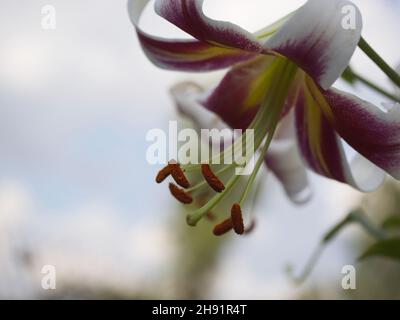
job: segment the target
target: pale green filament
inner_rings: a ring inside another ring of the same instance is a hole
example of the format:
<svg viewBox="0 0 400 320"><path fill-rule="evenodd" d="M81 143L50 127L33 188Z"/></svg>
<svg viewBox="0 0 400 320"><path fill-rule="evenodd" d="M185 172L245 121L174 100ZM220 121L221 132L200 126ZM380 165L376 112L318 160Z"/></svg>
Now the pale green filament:
<svg viewBox="0 0 400 320"><path fill-rule="evenodd" d="M278 125L281 114L280 112L275 112L275 114L271 116L270 120L271 126L269 133L264 146L261 151L260 155L251 175L248 181L245 189L239 202L242 207L246 200L252 188L255 181L257 175L259 171L273 139L276 129ZM287 79L284 80L290 81L295 75L296 67L289 64L287 72Z"/></svg>
<svg viewBox="0 0 400 320"><path fill-rule="evenodd" d="M242 199L243 201L245 199L254 182L256 176L259 170L270 145L275 131L281 116L285 101L295 76L298 67L286 59L279 59L278 57L279 64L276 81L272 84L270 93L267 96L255 120L256 125L255 126L256 130L255 143L257 149L268 134L267 140L251 176ZM214 196L206 205L187 216L187 222L189 225L194 226L227 195L228 195L240 178L240 175L234 175L229 180L224 191Z"/></svg>
<svg viewBox="0 0 400 320"><path fill-rule="evenodd" d="M264 161L265 155L266 155L268 150L271 143L274 132L271 132L268 136L267 140L261 151L260 155L258 159L254 169L246 185L245 191L243 193L239 202L239 203L242 207L245 201L246 201L247 197L249 194L255 181L257 175Z"/></svg>
<svg viewBox="0 0 400 320"><path fill-rule="evenodd" d="M264 103L247 129L253 129L255 132L255 143L254 145L255 149L259 148L268 130L265 124L270 117L270 112L273 112L267 107L267 103ZM227 157L229 158L233 153L235 149L246 140L247 135L246 130L242 135L240 139L238 139L231 145L225 149L220 153L211 157L210 158L208 163L212 164L215 163L223 163L223 160ZM286 67L285 62L289 60L277 57L273 63L269 66L267 72L272 76L281 72L284 73ZM198 170L201 166L201 164L193 164L191 165L183 165L182 169L188 172ZM275 80L267 90L266 94L267 100L269 96L273 95L275 90L277 89L277 83Z"/></svg>
<svg viewBox="0 0 400 320"><path fill-rule="evenodd" d="M225 187L225 190L221 193L219 193L216 195L201 208L198 210L187 216L187 222L190 226L194 226L209 212L219 203L219 201L223 199L232 189L241 176L237 175L233 175L228 182Z"/></svg>

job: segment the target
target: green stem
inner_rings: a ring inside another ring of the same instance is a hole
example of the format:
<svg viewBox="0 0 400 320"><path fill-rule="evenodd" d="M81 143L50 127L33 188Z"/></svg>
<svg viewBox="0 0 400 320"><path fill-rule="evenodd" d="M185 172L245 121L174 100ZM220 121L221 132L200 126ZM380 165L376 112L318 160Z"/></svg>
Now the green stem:
<svg viewBox="0 0 400 320"><path fill-rule="evenodd" d="M373 237L379 240L383 240L389 238L386 232L372 223L366 215L360 210L355 210L347 215L347 216L328 231L322 239L321 242L317 247L312 254L305 267L299 276L290 275L294 280L297 284L301 284L306 280L313 270L325 248L329 243L331 241L347 226L354 223L359 224L363 229L365 231Z"/></svg>
<svg viewBox="0 0 400 320"><path fill-rule="evenodd" d="M358 45L361 50L383 71L400 89L400 75L387 64L381 57L367 42L362 36Z"/></svg>
<svg viewBox="0 0 400 320"><path fill-rule="evenodd" d="M389 93L384 89L373 83L369 80L358 74L354 72L353 71L353 76L359 81L365 85L383 95L392 100L400 103L400 98L393 95L394 94Z"/></svg>
<svg viewBox="0 0 400 320"><path fill-rule="evenodd" d="M388 238L388 236L386 232L382 229L371 222L367 215L366 215L361 211L354 211L349 214L350 220L351 221L355 223L358 223L365 231L378 240L384 240Z"/></svg>

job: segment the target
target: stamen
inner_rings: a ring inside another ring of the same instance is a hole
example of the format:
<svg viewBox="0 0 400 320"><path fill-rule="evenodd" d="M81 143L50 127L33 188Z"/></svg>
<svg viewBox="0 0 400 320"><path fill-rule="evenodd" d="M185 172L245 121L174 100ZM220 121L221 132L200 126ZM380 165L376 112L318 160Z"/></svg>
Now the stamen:
<svg viewBox="0 0 400 320"><path fill-rule="evenodd" d="M179 201L184 204L191 204L193 201L193 199L191 195L186 192L182 189L178 188L177 186L172 183L169 184L169 189L172 195Z"/></svg>
<svg viewBox="0 0 400 320"><path fill-rule="evenodd" d="M231 219L227 219L222 222L214 227L213 232L214 235L217 236L221 236L227 233L231 230L232 230L233 226Z"/></svg>
<svg viewBox="0 0 400 320"><path fill-rule="evenodd" d="M196 191L208 185L207 181L203 181L196 185L195 185L186 191L191 193ZM224 167L220 170L216 172L216 175L221 175L230 170L231 169L236 167L235 164L231 164ZM208 202L206 200L203 205L204 205Z"/></svg>
<svg viewBox="0 0 400 320"><path fill-rule="evenodd" d="M216 192L220 193L225 190L225 187L223 183L212 171L209 165L207 164L203 164L201 167L201 169L203 176L211 188L215 190Z"/></svg>
<svg viewBox="0 0 400 320"><path fill-rule="evenodd" d="M171 173L171 169L170 165L165 166L163 169L159 171L156 177L156 182L159 184L163 182Z"/></svg>
<svg viewBox="0 0 400 320"><path fill-rule="evenodd" d="M242 214L241 207L238 203L236 203L232 206L231 213L231 218L234 230L237 234L242 235L245 231Z"/></svg>
<svg viewBox="0 0 400 320"><path fill-rule="evenodd" d="M170 163L169 166L171 169L171 174L176 183L180 186L186 189L190 187L190 184L185 175L183 171L178 163Z"/></svg>

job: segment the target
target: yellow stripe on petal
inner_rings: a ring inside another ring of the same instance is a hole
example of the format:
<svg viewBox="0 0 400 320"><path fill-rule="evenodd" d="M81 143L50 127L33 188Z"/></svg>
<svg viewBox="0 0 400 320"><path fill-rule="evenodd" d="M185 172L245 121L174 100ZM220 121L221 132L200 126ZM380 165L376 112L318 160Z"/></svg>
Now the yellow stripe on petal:
<svg viewBox="0 0 400 320"><path fill-rule="evenodd" d="M270 57L265 64L265 72L262 73L255 77L249 87L249 93L250 93L248 97L245 101L243 106L242 111L245 111L251 108L258 106L265 97L266 93L267 93L269 88L274 80L275 73L274 72L278 63L277 61L273 61ZM262 59L266 59L263 56Z"/></svg>
<svg viewBox="0 0 400 320"><path fill-rule="evenodd" d="M328 121L332 124L334 123L334 115L330 106L323 95L322 94L320 90L312 79L308 76L306 76L306 83L309 90L312 95L313 98L318 105L321 109Z"/></svg>
<svg viewBox="0 0 400 320"><path fill-rule="evenodd" d="M186 60L194 61L198 60L199 61L216 57L217 56L234 56L238 54L237 50L219 47L206 47L203 49L198 49L197 51L187 52L176 52L166 51L161 48L151 47L151 51L153 54L164 55L172 58ZM145 50L149 50L149 48L145 48Z"/></svg>
<svg viewBox="0 0 400 320"><path fill-rule="evenodd" d="M308 108L306 108L306 116L308 128L308 136L311 149L318 162L321 167L320 169L324 171L327 176L332 176L323 154L322 147L322 135L321 128L322 130L321 121L322 112L318 103L314 98L314 97L309 90L304 90L305 94L306 101Z"/></svg>

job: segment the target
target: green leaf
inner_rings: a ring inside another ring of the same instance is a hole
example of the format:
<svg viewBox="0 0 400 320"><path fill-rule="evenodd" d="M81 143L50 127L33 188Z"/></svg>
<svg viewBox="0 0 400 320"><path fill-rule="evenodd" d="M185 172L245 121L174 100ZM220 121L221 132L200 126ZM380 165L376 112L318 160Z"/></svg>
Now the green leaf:
<svg viewBox="0 0 400 320"><path fill-rule="evenodd" d="M360 260L364 260L364 259L376 256L385 257L393 259L400 260L400 238L391 238L393 239L389 239L378 242L371 246L359 259Z"/></svg>
<svg viewBox="0 0 400 320"><path fill-rule="evenodd" d="M386 219L382 225L382 228L386 229L384 230L395 229L400 229L400 216L392 216L387 219Z"/></svg>

